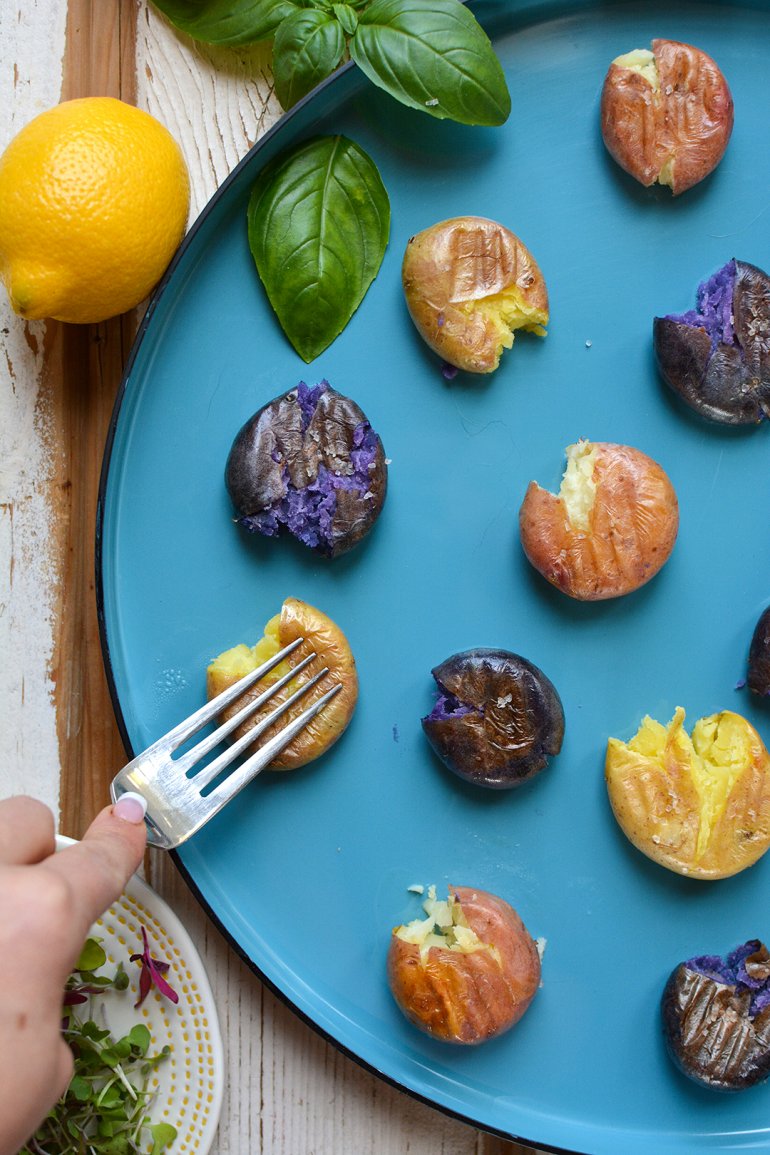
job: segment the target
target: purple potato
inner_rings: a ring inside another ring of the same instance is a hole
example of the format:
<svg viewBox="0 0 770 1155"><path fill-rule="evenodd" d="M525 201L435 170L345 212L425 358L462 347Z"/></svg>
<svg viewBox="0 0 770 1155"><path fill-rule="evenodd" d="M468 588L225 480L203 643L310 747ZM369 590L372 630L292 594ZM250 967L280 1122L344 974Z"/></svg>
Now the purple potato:
<svg viewBox="0 0 770 1155"><path fill-rule="evenodd" d="M319 554L335 558L353 547L368 533L382 510L387 488L387 464L381 441L356 403L336 391L324 380L310 389L305 383L264 405L240 430L231 448L224 473L227 490L238 515L236 522L247 530L274 537L286 530Z"/></svg>
<svg viewBox="0 0 770 1155"><path fill-rule="evenodd" d="M422 720L422 727L433 749L451 771L469 782L496 789L513 788L532 778L546 766L550 757L560 752L564 733L564 713L558 693L552 683L538 667L520 656L502 649L475 648L452 656L432 671L438 690L437 700L431 713Z"/></svg>
<svg viewBox="0 0 770 1155"><path fill-rule="evenodd" d="M661 1002L664 1037L671 1058L685 1075L710 1088L725 1091L738 1091L764 1081L770 1074L770 954L760 940L750 940L725 957L705 956L693 958L677 966L666 983Z"/></svg>
<svg viewBox="0 0 770 1155"><path fill-rule="evenodd" d="M761 615L757 622L752 638L749 652L747 682L749 689L760 696L770 697L770 606Z"/></svg>
<svg viewBox="0 0 770 1155"><path fill-rule="evenodd" d="M681 399L708 420L734 425L757 424L770 414L770 279L765 272L748 263L733 259L698 287L698 307L683 314L654 318L653 343L658 366L665 381Z"/></svg>

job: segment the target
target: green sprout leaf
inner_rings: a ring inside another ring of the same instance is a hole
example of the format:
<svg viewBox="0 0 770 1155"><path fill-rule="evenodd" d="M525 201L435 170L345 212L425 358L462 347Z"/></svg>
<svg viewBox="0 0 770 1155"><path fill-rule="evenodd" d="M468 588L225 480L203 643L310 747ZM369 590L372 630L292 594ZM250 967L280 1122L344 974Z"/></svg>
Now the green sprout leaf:
<svg viewBox="0 0 770 1155"><path fill-rule="evenodd" d="M372 82L405 104L439 118L448 118L469 125L501 125L510 114L511 101L501 65L486 34L470 12L459 0L374 0L358 17L358 24L349 46L350 56Z"/></svg>
<svg viewBox="0 0 770 1155"><path fill-rule="evenodd" d="M143 1024L136 1024L129 1033L126 1038L131 1048L136 1050L141 1057L145 1056L150 1046L151 1038L149 1029Z"/></svg>
<svg viewBox="0 0 770 1155"><path fill-rule="evenodd" d="M341 25L334 16L318 9L300 9L285 19L278 28L273 46L273 65L276 93L283 107L289 109L337 68L345 50L345 39Z"/></svg>
<svg viewBox="0 0 770 1155"><path fill-rule="evenodd" d="M97 970L105 964L107 957L98 940L92 938L88 938L85 943L75 966L74 970L80 972L93 972Z"/></svg>
<svg viewBox="0 0 770 1155"><path fill-rule="evenodd" d="M180 30L198 40L217 45L236 45L270 39L282 21L298 9L304 7L304 0L202 0L153 0L154 5Z"/></svg>
<svg viewBox="0 0 770 1155"><path fill-rule="evenodd" d="M176 1128L169 1124L161 1122L150 1127L149 1129L153 1139L150 1155L160 1155L173 1140L176 1136L177 1132Z"/></svg>
<svg viewBox="0 0 770 1155"><path fill-rule="evenodd" d="M313 138L273 160L261 173L253 189L248 210L249 245L268 298L289 340L306 363L312 361L338 336L360 304L381 265L389 235L390 211L388 196L375 164L359 146L343 136Z"/></svg>

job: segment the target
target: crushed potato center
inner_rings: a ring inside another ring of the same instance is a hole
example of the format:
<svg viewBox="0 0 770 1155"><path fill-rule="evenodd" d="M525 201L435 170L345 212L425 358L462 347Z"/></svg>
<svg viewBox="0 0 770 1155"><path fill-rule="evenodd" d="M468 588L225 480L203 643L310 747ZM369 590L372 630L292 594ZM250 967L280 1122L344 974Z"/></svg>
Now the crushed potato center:
<svg viewBox="0 0 770 1155"><path fill-rule="evenodd" d="M590 515L594 504L597 486L593 476L597 453L596 447L586 440L582 440L566 449L567 464L558 494L564 503L569 521L578 530L586 532L590 529Z"/></svg>
<svg viewBox="0 0 770 1155"><path fill-rule="evenodd" d="M473 930L468 926L460 904L451 893L447 900L437 900L435 886L430 886L423 908L427 915L426 919L416 919L395 929L396 936L406 942L419 946L423 960L432 947L469 954L479 950L488 950L499 962L499 952L492 946L481 941Z"/></svg>
<svg viewBox="0 0 770 1155"><path fill-rule="evenodd" d="M264 635L252 648L242 643L222 653L211 662L210 667L234 680L244 676L272 657L283 648L279 635L281 616L280 612L270 619L264 628ZM291 668L288 661L284 660L265 675L263 681L266 686L275 682Z"/></svg>
<svg viewBox="0 0 770 1155"><path fill-rule="evenodd" d="M648 716L644 718L637 734L628 742L628 748L663 767L667 747L672 746L678 763L688 766L700 802L700 821L695 857L701 857L708 845L714 827L722 813L736 781L751 758L750 739L743 718L728 712L700 719L693 729L691 738L683 728L685 714L683 708L678 708L668 728Z"/></svg>
<svg viewBox="0 0 770 1155"><path fill-rule="evenodd" d="M643 76L656 92L660 90L660 85L657 64L653 52L648 49L635 49L614 59L613 63L617 66L637 72Z"/></svg>

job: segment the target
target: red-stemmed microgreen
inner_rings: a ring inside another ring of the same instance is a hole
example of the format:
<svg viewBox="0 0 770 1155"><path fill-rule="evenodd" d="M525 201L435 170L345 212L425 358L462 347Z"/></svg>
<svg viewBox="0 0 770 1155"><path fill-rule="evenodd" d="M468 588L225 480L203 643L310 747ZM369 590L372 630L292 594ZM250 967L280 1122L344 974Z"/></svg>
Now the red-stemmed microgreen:
<svg viewBox="0 0 770 1155"><path fill-rule="evenodd" d="M130 956L130 962L141 962L141 970L139 984L139 998L133 1007L138 1008L143 1003L153 986L174 1004L178 1004L178 994L163 976L169 971L169 963L151 957L147 934L143 925L141 929L144 947L143 951Z"/></svg>

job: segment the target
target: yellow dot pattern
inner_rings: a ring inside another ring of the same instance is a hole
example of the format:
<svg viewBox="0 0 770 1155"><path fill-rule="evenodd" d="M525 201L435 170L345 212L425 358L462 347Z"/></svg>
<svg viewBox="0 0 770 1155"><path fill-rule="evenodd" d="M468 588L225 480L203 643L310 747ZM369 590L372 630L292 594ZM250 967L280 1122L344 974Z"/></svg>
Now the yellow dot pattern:
<svg viewBox="0 0 770 1155"><path fill-rule="evenodd" d="M153 1122L167 1121L177 1129L177 1136L168 1150L171 1155L202 1155L210 1146L221 1096L214 1091L223 1076L220 1067L221 1052L214 1045L209 1033L209 1020L216 1017L213 1008L206 1006L201 990L180 948L152 910L129 890L97 922L93 933L99 937L111 967L122 961L131 984L120 1004L106 1006L108 1024L113 1033L127 1031L140 1017L152 1034L150 1053L156 1054L166 1045L171 1052L156 1070L150 1085L158 1094L149 1109ZM151 957L171 964L166 977L180 998L176 1006L153 987L140 1009L132 1007L138 998L140 963L129 963L129 955L143 951L142 926L146 929Z"/></svg>

